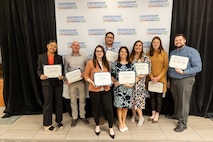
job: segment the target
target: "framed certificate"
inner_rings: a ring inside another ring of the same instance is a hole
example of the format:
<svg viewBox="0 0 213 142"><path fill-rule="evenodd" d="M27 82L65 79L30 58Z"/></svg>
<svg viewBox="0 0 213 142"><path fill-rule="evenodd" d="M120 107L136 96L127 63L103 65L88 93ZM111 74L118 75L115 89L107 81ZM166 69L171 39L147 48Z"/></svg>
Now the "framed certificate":
<svg viewBox="0 0 213 142"><path fill-rule="evenodd" d="M106 57L109 62L113 62L117 61L118 57L118 53L108 50L106 52Z"/></svg>
<svg viewBox="0 0 213 142"><path fill-rule="evenodd" d="M120 73L119 71L118 77L119 83L122 84L131 84L135 83L135 72L133 71L121 71Z"/></svg>
<svg viewBox="0 0 213 142"><path fill-rule="evenodd" d="M186 57L174 55L172 55L170 59L169 64L170 67L184 69L182 70L186 69L188 62L189 59Z"/></svg>
<svg viewBox="0 0 213 142"><path fill-rule="evenodd" d="M137 75L145 75L149 73L148 64L146 63L135 63L134 66L135 64L136 70Z"/></svg>
<svg viewBox="0 0 213 142"><path fill-rule="evenodd" d="M73 83L83 79L81 76L82 73L80 69L75 69L77 70L74 70L65 74L66 77L68 82L71 83Z"/></svg>
<svg viewBox="0 0 213 142"><path fill-rule="evenodd" d="M111 78L111 74L108 72L96 72L98 73L94 73L94 84L97 86L105 86L113 84L112 83Z"/></svg>
<svg viewBox="0 0 213 142"><path fill-rule="evenodd" d="M44 65L43 68L44 75L48 77L49 78L59 78L57 77L62 76L62 66L60 65Z"/></svg>
<svg viewBox="0 0 213 142"><path fill-rule="evenodd" d="M163 91L163 83L160 82L154 83L151 81L149 81L148 84L148 91L153 92L162 93Z"/></svg>

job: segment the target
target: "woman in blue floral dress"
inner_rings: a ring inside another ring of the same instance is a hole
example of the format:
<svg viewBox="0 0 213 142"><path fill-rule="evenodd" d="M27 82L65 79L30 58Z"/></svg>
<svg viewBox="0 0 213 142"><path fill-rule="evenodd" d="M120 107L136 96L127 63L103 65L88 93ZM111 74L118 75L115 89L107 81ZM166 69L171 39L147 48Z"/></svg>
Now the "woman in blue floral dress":
<svg viewBox="0 0 213 142"><path fill-rule="evenodd" d="M122 132L124 132L128 130L128 128L125 123L128 109L131 108L131 98L134 84L120 84L118 80L118 73L122 71L133 71L135 70L133 65L130 61L128 48L124 46L122 46L119 50L119 54L117 62L114 62L112 65L112 79L115 86L114 89L114 105L117 109L117 113L119 125L119 130Z"/></svg>
<svg viewBox="0 0 213 142"><path fill-rule="evenodd" d="M144 54L143 51L143 45L142 41L138 40L134 43L133 48L130 56L130 60L133 64L138 63L147 63L148 65L148 70L147 74L137 74L136 83L136 84L134 87L133 93L132 96L132 114L131 122L135 122L135 120L138 113L139 120L138 118L138 121L137 126L142 126L143 122L144 122L144 118L142 113L142 109L145 109L145 97L146 93L145 88L146 75L150 72L151 68L151 63L149 57ZM137 115L136 113L137 111Z"/></svg>

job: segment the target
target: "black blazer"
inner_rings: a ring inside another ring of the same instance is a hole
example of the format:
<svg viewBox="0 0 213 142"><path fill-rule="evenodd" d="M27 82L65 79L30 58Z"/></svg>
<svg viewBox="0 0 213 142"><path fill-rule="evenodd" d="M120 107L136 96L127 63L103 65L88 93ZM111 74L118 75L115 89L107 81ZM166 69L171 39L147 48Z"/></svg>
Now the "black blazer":
<svg viewBox="0 0 213 142"><path fill-rule="evenodd" d="M38 63L37 72L39 79L40 77L43 73L43 65L48 65L48 58L47 53L42 53L44 54L40 54L38 57ZM59 86L63 85L63 80L58 80L58 78L52 78L45 80L41 80L41 85L46 86ZM54 64L61 64L62 66L62 73L64 72L63 63L62 56L55 54L54 57Z"/></svg>

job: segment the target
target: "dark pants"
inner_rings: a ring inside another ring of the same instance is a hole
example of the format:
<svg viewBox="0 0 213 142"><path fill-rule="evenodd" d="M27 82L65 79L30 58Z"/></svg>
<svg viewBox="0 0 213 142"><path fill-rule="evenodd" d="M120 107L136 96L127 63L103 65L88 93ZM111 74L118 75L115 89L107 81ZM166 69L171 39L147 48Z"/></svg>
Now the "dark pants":
<svg viewBox="0 0 213 142"><path fill-rule="evenodd" d="M188 119L190 104L190 100L192 92L192 89L195 81L195 77L193 76L191 77L189 77L181 79L171 79L171 91L173 96L174 102L174 114L177 119L178 117L178 124L188 125L187 124Z"/></svg>
<svg viewBox="0 0 213 142"><path fill-rule="evenodd" d="M156 112L160 113L162 106L162 93L150 92L149 91L151 102L151 107L152 111L156 111Z"/></svg>
<svg viewBox="0 0 213 142"><path fill-rule="evenodd" d="M102 105L107 119L109 124L109 128L112 128L113 126L113 118L112 101L112 96L110 91L105 91L95 92L89 91L89 94L92 106L92 111L93 115L96 125L99 125L100 107L101 103Z"/></svg>
<svg viewBox="0 0 213 142"><path fill-rule="evenodd" d="M62 120L63 107L62 104L62 93L63 89L62 86L58 86L54 87L50 86L42 86L42 90L44 98L43 115L43 124L44 126L48 126L52 125L52 115L53 107L53 103L55 103L56 111L55 109L56 116L56 120L54 120L58 123L60 123ZM55 102L53 102L53 97L55 97Z"/></svg>

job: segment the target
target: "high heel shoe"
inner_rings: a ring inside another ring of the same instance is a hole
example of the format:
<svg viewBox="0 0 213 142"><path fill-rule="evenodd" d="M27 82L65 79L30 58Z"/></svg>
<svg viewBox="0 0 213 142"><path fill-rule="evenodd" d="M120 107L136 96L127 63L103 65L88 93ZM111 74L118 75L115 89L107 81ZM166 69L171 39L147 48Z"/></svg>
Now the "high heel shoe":
<svg viewBox="0 0 213 142"><path fill-rule="evenodd" d="M95 130L95 134L98 136L100 133L100 127L96 126ZM99 131L96 130L97 127Z"/></svg>
<svg viewBox="0 0 213 142"><path fill-rule="evenodd" d="M115 137L115 134L111 135L112 134L109 134L112 139L116 138Z"/></svg>
<svg viewBox="0 0 213 142"><path fill-rule="evenodd" d="M115 136L115 135L114 131L111 127L109 131L109 135L113 140Z"/></svg>
<svg viewBox="0 0 213 142"><path fill-rule="evenodd" d="M95 131L95 134L98 136L100 133L100 131L98 132Z"/></svg>

